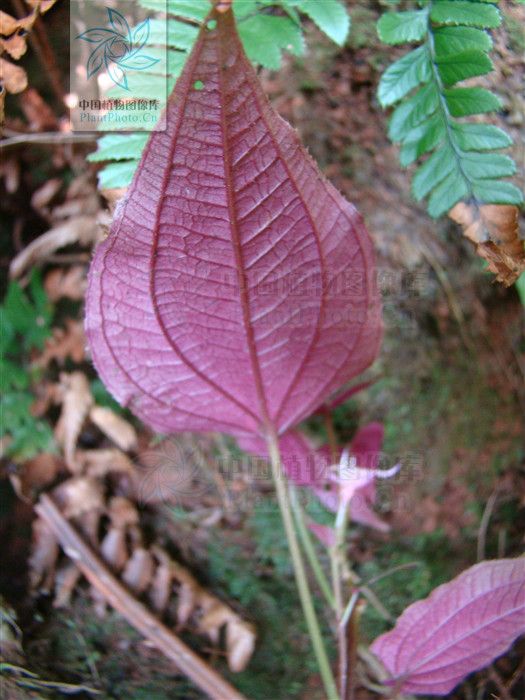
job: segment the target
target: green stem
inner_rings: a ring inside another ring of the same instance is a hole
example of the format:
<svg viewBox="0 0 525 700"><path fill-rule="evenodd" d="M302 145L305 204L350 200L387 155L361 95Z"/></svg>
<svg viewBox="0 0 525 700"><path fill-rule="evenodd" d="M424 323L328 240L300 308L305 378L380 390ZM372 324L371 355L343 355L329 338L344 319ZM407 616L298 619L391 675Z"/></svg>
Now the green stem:
<svg viewBox="0 0 525 700"><path fill-rule="evenodd" d="M304 551L320 588L327 602L331 608L335 608L335 600L331 589L327 579L318 559L313 542L305 522L303 512L294 487L290 484L290 500L296 524L297 529Z"/></svg>
<svg viewBox="0 0 525 700"><path fill-rule="evenodd" d="M347 503L341 501L337 513L334 527L335 531L335 544L330 550L331 562L332 581L334 593L338 647L338 659L339 665L338 670L339 688L343 700L347 699L352 693L353 686L352 669L349 664L347 626L343 622L344 607L342 574L345 567L345 538L349 515L349 508Z"/></svg>
<svg viewBox="0 0 525 700"><path fill-rule="evenodd" d="M281 459L276 432L269 432L267 436L267 442L275 488L293 565L295 577L305 619L327 696L329 700L339 700L337 689L322 637L307 578L303 560L294 526L285 478L281 468Z"/></svg>
<svg viewBox="0 0 525 700"><path fill-rule="evenodd" d="M335 531L335 544L330 550L332 586L333 586L337 624L339 625L341 619L343 604L341 572L341 555L344 544L344 531L347 520L346 521L347 504L339 505L334 529Z"/></svg>

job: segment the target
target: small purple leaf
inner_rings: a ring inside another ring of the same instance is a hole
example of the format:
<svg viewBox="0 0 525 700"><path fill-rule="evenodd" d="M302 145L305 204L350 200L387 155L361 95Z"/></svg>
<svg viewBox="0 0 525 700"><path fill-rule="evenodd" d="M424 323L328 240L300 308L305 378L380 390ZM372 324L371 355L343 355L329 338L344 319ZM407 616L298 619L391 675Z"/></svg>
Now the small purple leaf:
<svg viewBox="0 0 525 700"><path fill-rule="evenodd" d="M320 524L314 521L310 520L307 524L308 528L319 540L325 547L329 549L335 545L336 541L335 529L329 526Z"/></svg>
<svg viewBox="0 0 525 700"><path fill-rule="evenodd" d="M451 581L438 587L427 599L412 604L402 613L394 629L376 639L370 648L392 675L393 681L400 692L419 694L446 695L469 674L485 666L503 653L518 636L525 633L525 557L486 561L473 566Z"/></svg>
<svg viewBox="0 0 525 700"><path fill-rule="evenodd" d="M390 525L379 517L372 507L374 501L367 497L366 488L357 491L350 504L350 516L351 520L375 529L382 532L390 532Z"/></svg>
<svg viewBox="0 0 525 700"><path fill-rule="evenodd" d="M351 454L355 457L358 467L372 469L377 469L379 465L384 435L384 425L378 422L371 422L359 429L351 443L350 450Z"/></svg>

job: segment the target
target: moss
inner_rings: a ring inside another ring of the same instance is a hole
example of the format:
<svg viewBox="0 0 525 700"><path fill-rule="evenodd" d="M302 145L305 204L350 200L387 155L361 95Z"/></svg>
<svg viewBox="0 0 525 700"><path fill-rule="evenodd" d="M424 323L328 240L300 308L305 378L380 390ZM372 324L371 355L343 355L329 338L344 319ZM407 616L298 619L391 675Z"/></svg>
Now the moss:
<svg viewBox="0 0 525 700"><path fill-rule="evenodd" d="M255 543L255 554L247 547L232 545L225 533L217 532L209 548L208 572L212 583L231 599L237 600L252 616L258 632L256 651L248 667L243 673L232 675L230 679L240 691L255 700L278 700L299 697L305 686L309 674L315 673L315 663L312 657L293 580L289 574L289 562L283 559L285 544L276 504L272 507L259 510L250 521ZM260 537L265 528L266 534Z"/></svg>
<svg viewBox="0 0 525 700"><path fill-rule="evenodd" d="M179 676L171 663L156 652L150 655L142 644L142 637L116 613L110 611L103 619L99 618L94 614L90 600L77 595L70 609L57 611L46 617L47 623L31 641L28 647L31 661L45 670L47 678L51 674L62 681L86 684L101 691L103 697L108 700L195 700L204 697L183 677Z"/></svg>
<svg viewBox="0 0 525 700"><path fill-rule="evenodd" d="M456 557L445 534L439 531L429 534L422 534L411 539L409 543L391 542L380 547L375 553L375 558L359 567L359 573L365 582L378 577L382 577L370 586L393 618L397 618L407 606L419 599L426 597L437 586L453 577L457 572L454 564ZM390 629L391 625L369 602L361 619L361 629L363 637L370 642L380 634ZM393 570L403 566L407 568ZM391 569L392 573L385 576Z"/></svg>

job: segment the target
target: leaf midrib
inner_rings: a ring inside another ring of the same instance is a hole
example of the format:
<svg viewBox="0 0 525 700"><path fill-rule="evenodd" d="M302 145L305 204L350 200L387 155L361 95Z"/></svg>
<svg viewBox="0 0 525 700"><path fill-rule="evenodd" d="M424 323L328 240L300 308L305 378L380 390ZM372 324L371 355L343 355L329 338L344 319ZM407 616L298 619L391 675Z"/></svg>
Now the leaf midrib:
<svg viewBox="0 0 525 700"><path fill-rule="evenodd" d="M225 31L222 27L224 19L219 16L217 28L219 39L216 43L220 101L220 116L221 134L224 158L224 174L232 244L236 264L240 301L251 367L262 418L267 430L271 428L266 395L262 378L262 374L255 341L255 336L251 318L248 296L247 279L245 270L241 240L238 223L238 214L233 191L233 170L231 152L225 113L226 95L224 84L223 40Z"/></svg>
<svg viewBox="0 0 525 700"><path fill-rule="evenodd" d="M155 272L157 257L156 253L159 241L160 225L160 217L163 209L164 195L166 191L174 155L178 142L177 136L183 122L188 94L192 85L195 67L198 63L206 40L207 22L215 16L213 10L203 24L195 46L185 69L184 78L186 82L178 124L171 141L168 157L167 166L164 173L161 190L162 195L159 199L156 211L153 233L153 241L151 249L150 276L150 294L156 319L168 343L174 351L195 375L211 386L218 393L238 407L258 423L258 418L250 409L200 370L185 354L171 336L163 320L158 307L155 286Z"/></svg>
<svg viewBox="0 0 525 700"><path fill-rule="evenodd" d="M432 74L438 90L439 107L445 126L446 135L449 146L453 152L457 167L466 185L469 199L475 199L473 188L473 182L463 168L462 159L462 151L457 143L455 135L453 133L451 124L452 118L444 92L444 85L439 72L435 47L434 33L430 16L435 0L431 0L427 8L427 37L426 42L429 61L431 66Z"/></svg>

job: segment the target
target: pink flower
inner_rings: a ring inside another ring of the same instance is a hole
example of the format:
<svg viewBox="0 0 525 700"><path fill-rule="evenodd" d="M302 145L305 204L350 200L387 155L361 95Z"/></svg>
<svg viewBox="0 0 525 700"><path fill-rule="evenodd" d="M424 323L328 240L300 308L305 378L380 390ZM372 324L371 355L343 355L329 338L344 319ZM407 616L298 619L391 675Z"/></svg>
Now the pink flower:
<svg viewBox="0 0 525 700"><path fill-rule="evenodd" d="M349 447L343 451L339 464L333 466L327 482L321 487L315 484L312 488L323 505L333 512L337 512L341 503L350 507L350 519L386 532L390 527L380 519L372 509L376 499L375 478L390 478L399 472L400 464L384 471L378 468L383 438L383 426L378 423L370 423L359 430Z"/></svg>
<svg viewBox="0 0 525 700"><path fill-rule="evenodd" d="M373 510L376 498L375 478L390 478L399 472L400 464L384 471L378 468L380 460L384 433L383 425L375 421L366 425L358 431L347 449L343 451L339 464L331 465L327 446L316 450L303 434L296 430L287 432L280 440L280 448L283 465L289 479L298 485L308 488L329 511L337 512L341 503L348 505L351 520L385 532L389 530L389 526ZM262 438L251 437L239 441L242 448L261 456L266 456L266 447ZM328 532L331 528L310 522L309 527L324 544L333 538L333 533Z"/></svg>

